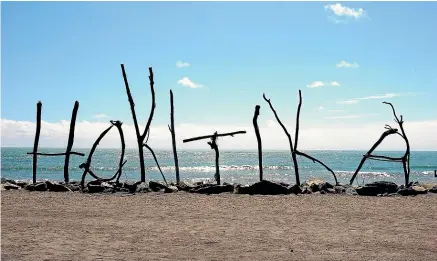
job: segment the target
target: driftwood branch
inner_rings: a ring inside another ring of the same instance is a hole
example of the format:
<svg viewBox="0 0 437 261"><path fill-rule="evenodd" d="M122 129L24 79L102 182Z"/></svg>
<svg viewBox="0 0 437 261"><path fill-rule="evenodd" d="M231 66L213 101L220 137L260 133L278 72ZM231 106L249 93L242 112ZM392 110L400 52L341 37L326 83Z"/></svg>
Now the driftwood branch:
<svg viewBox="0 0 437 261"><path fill-rule="evenodd" d="M37 104L37 111L36 128L36 132L34 141L33 156L33 184L37 183L36 182L37 164L37 154L39 141L41 126L41 122L42 104L40 100Z"/></svg>
<svg viewBox="0 0 437 261"><path fill-rule="evenodd" d="M170 91L170 103L171 107L170 109L171 113L170 118L171 126L169 126L169 129L171 133L172 140L172 144L174 159L175 165L176 181L178 185L180 183L179 168L178 158L176 146L176 138L174 122L174 110L173 93L171 89Z"/></svg>
<svg viewBox="0 0 437 261"><path fill-rule="evenodd" d="M70 124L69 137L67 147L65 154L64 174L64 180L67 184L69 181L69 174L68 170L69 166L70 152L71 152L74 140L75 125L77 116L77 112L79 107L79 102L75 101L74 107L72 113L71 121Z"/></svg>
<svg viewBox="0 0 437 261"><path fill-rule="evenodd" d="M278 122L282 128L286 135L288 139L289 143L292 160L294 167L296 180L296 184L300 186L300 180L298 166L297 160L295 152L293 145L293 140L292 142L291 136L285 126L281 121L278 116L276 111L273 106L270 100L266 98L265 94L263 94L263 96L264 100L268 103L270 108L274 114L275 117Z"/></svg>
<svg viewBox="0 0 437 261"><path fill-rule="evenodd" d="M160 172L166 185L168 185L168 184L164 175L161 169L156 156L153 150L149 145L145 144L143 144L151 153Z"/></svg>
<svg viewBox="0 0 437 261"><path fill-rule="evenodd" d="M63 156L68 154L66 153L38 153L40 152L36 153L31 152L26 154L30 155L47 156ZM85 154L84 153L74 152L70 151L72 152L67 153L71 155L85 156Z"/></svg>
<svg viewBox="0 0 437 261"><path fill-rule="evenodd" d="M211 138L216 137L233 136L237 134L244 134L247 132L245 131L235 131L237 132L226 133L220 134L208 135L196 137L191 138L183 140L184 143L189 142L195 141L198 140Z"/></svg>
<svg viewBox="0 0 437 261"><path fill-rule="evenodd" d="M365 157L370 158L375 160L378 159L384 159L390 161L402 161L403 157L397 158L385 156L377 155L363 155L363 157Z"/></svg>
<svg viewBox="0 0 437 261"><path fill-rule="evenodd" d="M140 169L141 173L140 174L142 183L143 182L145 182L145 169L144 160L143 145L142 147L143 141L142 136L140 133L136 115L135 108L135 104L132 97L130 90L129 85L124 66L124 64L121 64L121 67L127 94L130 105L132 115L134 123L135 131L137 138L137 142L139 153Z"/></svg>
<svg viewBox="0 0 437 261"><path fill-rule="evenodd" d="M319 160L309 155L299 151L296 151L296 154L307 158L322 165L323 166L332 174L335 180L336 185L338 185L339 184L335 173L334 172L334 171L325 164Z"/></svg>
<svg viewBox="0 0 437 261"><path fill-rule="evenodd" d="M219 161L219 151L217 141L218 137L231 136L233 137L234 135L239 134L244 134L247 132L245 131L239 131L235 132L219 134L216 132L212 135L201 136L187 139L183 140L184 143L198 140L210 138L212 140L206 144L210 145L211 149L214 149L216 157L215 158L216 168L215 179L218 185L220 185Z"/></svg>
<svg viewBox="0 0 437 261"><path fill-rule="evenodd" d="M300 114L302 103L302 99L301 90L299 90L299 102L297 112L296 120L296 124L295 137L294 150L297 150L298 144L299 130Z"/></svg>
<svg viewBox="0 0 437 261"><path fill-rule="evenodd" d="M85 179L88 173L93 177L101 181L108 181L112 180L116 178L116 182L118 182L122 172L122 168L126 162L126 161L123 162L125 150L125 145L123 132L121 127L122 123L119 121L110 121L111 125L101 133L94 143L89 154L86 162L81 164L78 168L84 169L81 180L81 186L83 191L84 187ZM119 164L119 167L117 171L111 178L107 179L101 178L94 174L91 169L91 165L92 157L97 147L106 134L111 130L113 126L116 126L119 132L120 137L122 145L122 151Z"/></svg>
<svg viewBox="0 0 437 261"><path fill-rule="evenodd" d="M263 174L262 155L262 145L261 138L257 121L260 111L260 105L256 105L253 119L253 123L257 140L258 146L258 152L259 170L259 176L261 182L263 179Z"/></svg>
<svg viewBox="0 0 437 261"><path fill-rule="evenodd" d="M389 128L389 129L382 133L382 134L380 137L374 144L366 154L367 155L364 155L360 163L355 172L350 180L350 185L352 185L355 178L357 174L358 174L365 162L369 157L368 157L382 142L387 136L394 134L396 134L398 130L397 129Z"/></svg>
<svg viewBox="0 0 437 261"><path fill-rule="evenodd" d="M141 174L141 182L145 182L145 169L144 158L143 143L147 143L150 132L150 127L153 117L156 105L155 100L154 81L154 77L152 67L149 67L149 79L152 98L152 102L150 114L144 130L142 134L140 134L134 106L135 106L130 90L127 78L123 64L121 64L122 72L126 88L126 90L130 105L133 119L134 120L135 130L137 138L137 142L139 153L140 164ZM144 142L145 140L146 138L146 142Z"/></svg>

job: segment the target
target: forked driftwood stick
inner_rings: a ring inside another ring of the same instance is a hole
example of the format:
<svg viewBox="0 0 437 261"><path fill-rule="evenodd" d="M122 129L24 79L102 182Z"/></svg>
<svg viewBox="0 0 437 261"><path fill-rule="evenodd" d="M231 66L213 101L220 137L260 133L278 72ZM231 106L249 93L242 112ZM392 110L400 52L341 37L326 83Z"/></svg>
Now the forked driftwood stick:
<svg viewBox="0 0 437 261"><path fill-rule="evenodd" d="M282 128L286 135L288 139L290 148L290 152L292 157L292 161L294 166L296 182L296 184L300 186L300 180L298 166L296 155L293 145L293 142L291 136L286 128L279 118L276 111L273 106L270 100L266 98L265 94L263 94L263 97L265 101L269 104L270 108L274 114L275 117L278 122Z"/></svg>
<svg viewBox="0 0 437 261"><path fill-rule="evenodd" d="M124 64L121 64L121 67L124 80L127 94L130 105L132 115L133 119L137 138L137 142L139 153L140 166L141 174L141 182L145 182L145 171L144 156L143 145L145 138L148 134L153 117L155 108L156 107L155 100L154 84L153 73L152 67L149 67L149 79L152 97L152 105L149 117L145 128L142 134L140 134L136 115L135 110L135 106L130 90L128 81L124 67Z"/></svg>
<svg viewBox="0 0 437 261"><path fill-rule="evenodd" d="M70 155L72 148L74 140L75 125L77 116L77 112L79 107L79 102L75 101L74 107L72 112L72 116L71 118L69 134L68 142L65 156L64 171L64 179L67 184L69 181L69 171L68 173Z"/></svg>
<svg viewBox="0 0 437 261"><path fill-rule="evenodd" d="M253 119L253 123L257 140L258 148L258 152L259 170L259 178L261 182L263 179L263 174L262 155L262 144L259 129L257 121L258 117L260 113L260 105L256 105Z"/></svg>
<svg viewBox="0 0 437 261"><path fill-rule="evenodd" d="M170 92L171 116L170 118L171 124L169 127L170 133L171 131L172 141L172 145L174 157L175 166L176 180L177 184L179 184L180 183L179 168L178 158L176 146L175 128L174 125L174 112L173 93L171 89Z"/></svg>
<svg viewBox="0 0 437 261"><path fill-rule="evenodd" d="M161 169L156 156L153 150L150 146L145 143L144 145L151 153L160 172L166 185L168 185L168 184L164 175Z"/></svg>
<svg viewBox="0 0 437 261"><path fill-rule="evenodd" d="M209 138L212 140L206 144L210 145L211 149L214 149L215 153L215 158L216 168L215 179L218 185L220 185L219 161L219 151L217 141L218 137L231 136L233 137L234 135L239 134L244 134L247 132L245 131L239 131L235 132L219 134L216 132L212 135L201 136L187 139L183 140L184 143L203 139L207 139Z"/></svg>

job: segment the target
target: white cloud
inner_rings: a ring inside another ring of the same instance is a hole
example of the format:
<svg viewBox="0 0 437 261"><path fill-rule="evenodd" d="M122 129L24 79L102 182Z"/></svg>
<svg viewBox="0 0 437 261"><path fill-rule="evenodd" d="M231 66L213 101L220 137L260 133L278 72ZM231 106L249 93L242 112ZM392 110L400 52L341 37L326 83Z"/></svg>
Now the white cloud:
<svg viewBox="0 0 437 261"><path fill-rule="evenodd" d="M402 96L407 96L410 94L392 93L386 93L388 94L380 95L368 96L364 97L356 98L348 100L342 101L338 101L337 104L355 104L359 102L360 100L364 100L381 99L385 99Z"/></svg>
<svg viewBox="0 0 437 261"><path fill-rule="evenodd" d="M358 98L355 99L359 100L363 100L376 99L380 99L391 98L401 96L401 94L391 93L386 93L388 94L381 95L369 96Z"/></svg>
<svg viewBox="0 0 437 261"><path fill-rule="evenodd" d="M353 17L354 19L358 19L363 16L365 15L365 11L361 8L356 9L347 7L340 4L341 3L335 3L337 4L326 5L324 6L325 10L327 10L333 13L334 15L342 17Z"/></svg>
<svg viewBox="0 0 437 261"><path fill-rule="evenodd" d="M336 81L332 81L331 83L330 81L330 85L335 87L339 87L340 85L340 83Z"/></svg>
<svg viewBox="0 0 437 261"><path fill-rule="evenodd" d="M339 87L340 85L340 83L336 81L326 82L326 83L322 81L314 81L316 82L312 82L312 83L306 86L309 88L317 88L322 87L326 85L330 85L335 87Z"/></svg>
<svg viewBox="0 0 437 261"><path fill-rule="evenodd" d="M338 104L343 104L347 105L354 104L358 103L359 101L355 99L349 99L351 100L339 101L335 102Z"/></svg>
<svg viewBox="0 0 437 261"><path fill-rule="evenodd" d="M322 106L321 105L318 109L319 111L323 111L325 108Z"/></svg>
<svg viewBox="0 0 437 261"><path fill-rule="evenodd" d="M320 81L316 81L306 86L309 88L315 88L322 87L326 84L324 82Z"/></svg>
<svg viewBox="0 0 437 261"><path fill-rule="evenodd" d="M359 68L359 64L355 62L354 63L350 63L343 60L344 61L342 61L337 64L336 65L337 68Z"/></svg>
<svg viewBox="0 0 437 261"><path fill-rule="evenodd" d="M323 119L332 119L330 120L337 119L350 119L361 118L369 116L376 116L380 114L364 114L362 115L352 115L338 116L326 117Z"/></svg>
<svg viewBox="0 0 437 261"><path fill-rule="evenodd" d="M97 118L108 118L109 116L105 114L101 113L97 114L96 114L92 117Z"/></svg>
<svg viewBox="0 0 437 261"><path fill-rule="evenodd" d="M394 128L396 123L390 122L364 123L354 126L338 121L328 122L326 124L309 126L301 121L299 146L302 150L309 149L347 149L368 150L384 130L384 124L391 124ZM215 131L222 132L246 130L247 134L220 139L219 143L222 150L233 149L257 149L256 139L250 118L247 123L239 125L230 124L226 125L182 124L176 125L177 139L177 146L179 150L194 149L210 149L204 141L183 143L183 139L207 134ZM1 119L1 135L3 147L32 147L35 133L35 122ZM437 127L437 119L418 122L406 120L404 126L413 150L437 150L437 136L434 131ZM40 147L46 147L65 148L68 140L69 121L51 122L42 121ZM74 148L86 148L90 149L96 138L111 124L107 123L80 121L76 125ZM288 141L278 123L272 118L259 125L263 141L263 149L288 149ZM171 136L166 125L152 126L149 144L155 149L171 149ZM98 148L118 148L120 143L117 130L113 128L101 142ZM384 141L378 149L391 150L402 150L406 147L401 138L390 137ZM133 126L125 123L123 127L127 148L137 148L135 130ZM292 119L290 122L284 122L288 127L290 134L294 137L294 123Z"/></svg>
<svg viewBox="0 0 437 261"><path fill-rule="evenodd" d="M176 67L179 68L189 67L190 65L190 63L181 61L177 61L176 63Z"/></svg>
<svg viewBox="0 0 437 261"><path fill-rule="evenodd" d="M186 87L193 88L199 88L203 87L203 85L196 83L192 81L187 77L183 77L182 79L178 80L177 84L179 84Z"/></svg>
<svg viewBox="0 0 437 261"><path fill-rule="evenodd" d="M328 112L335 112L333 113L345 112L345 110L328 110Z"/></svg>

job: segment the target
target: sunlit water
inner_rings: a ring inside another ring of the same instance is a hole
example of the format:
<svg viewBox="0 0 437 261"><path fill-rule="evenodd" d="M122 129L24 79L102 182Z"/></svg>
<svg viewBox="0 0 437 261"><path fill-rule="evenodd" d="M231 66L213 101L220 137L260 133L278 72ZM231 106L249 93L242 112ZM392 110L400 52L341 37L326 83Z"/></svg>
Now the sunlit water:
<svg viewBox="0 0 437 261"><path fill-rule="evenodd" d="M220 173L222 182L248 184L258 181L258 157L256 151L220 151ZM213 149L203 151L178 151L181 180L192 181L213 180L215 169L215 157ZM311 155L322 161L335 171L340 182L347 183L361 160L364 151L306 151ZM30 148L1 148L1 177L13 179L32 179L32 156L25 153L32 151ZM290 183L296 182L289 151L263 151L263 166L265 179ZM359 184L380 180L394 181L399 184L404 183L402 163L397 163L367 160L356 180ZM428 182L437 182L437 178L434 177L434 171L437 167L437 151L419 152L413 151L411 155L411 181ZM98 175L104 177L110 177L117 171L119 159L121 153L120 149L98 149L94 154L91 165L94 172ZM37 179L63 180L64 156L52 157L38 156L38 166ZM333 176L320 165L302 157L298 157L300 175L302 181L311 178L318 178L333 182ZM124 167L121 180L140 180L139 162L137 150L133 149L127 149L125 155L127 162ZM175 181L175 174L173 154L171 150L156 150L156 155L163 171L168 181ZM85 153L85 157L71 155L70 166L70 179L80 180L83 171L78 166L85 161L90 149L74 149L76 151ZM162 178L150 153L145 150L146 180L161 180ZM401 156L403 152L378 152L378 155L397 157ZM63 152L63 149L40 149L40 152Z"/></svg>

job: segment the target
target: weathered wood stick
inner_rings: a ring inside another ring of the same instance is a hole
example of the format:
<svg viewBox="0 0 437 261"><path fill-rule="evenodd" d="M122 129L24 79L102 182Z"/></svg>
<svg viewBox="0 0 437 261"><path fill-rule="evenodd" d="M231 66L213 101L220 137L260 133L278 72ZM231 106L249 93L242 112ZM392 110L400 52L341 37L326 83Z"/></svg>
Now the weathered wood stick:
<svg viewBox="0 0 437 261"><path fill-rule="evenodd" d="M161 169L156 156L153 150L149 145L145 144L143 144L151 153L160 172L166 185L168 185L168 184L164 175Z"/></svg>
<svg viewBox="0 0 437 261"><path fill-rule="evenodd" d="M128 81L124 67L124 64L121 64L121 67L124 80L126 89L126 91L130 105L132 115L134 123L136 136L137 136L137 142L139 153L140 168L141 182L145 182L145 171L144 158L143 145L142 145L144 140L143 135L141 135L139 130L135 109L135 104L132 97L130 90Z"/></svg>
<svg viewBox="0 0 437 261"><path fill-rule="evenodd" d="M75 125L77 116L77 112L79 107L79 102L75 100L74 108L73 108L71 120L70 125L69 135L67 147L65 154L64 173L64 180L67 184L69 181L69 174L68 167L69 169L70 152L71 152L74 140Z"/></svg>
<svg viewBox="0 0 437 261"><path fill-rule="evenodd" d="M264 100L268 103L270 108L274 114L275 117L278 122L282 128L286 135L288 139L290 148L290 151L295 172L296 184L300 186L300 180L298 166L297 160L292 141L291 136L285 126L281 121L278 116L276 111L273 106L270 100L266 98L265 94L263 94L263 96Z"/></svg>
<svg viewBox="0 0 437 261"><path fill-rule="evenodd" d="M172 138L172 145L174 157L175 166L176 180L177 184L179 184L180 183L179 168L177 151L176 146L176 139L174 123L174 110L173 93L171 89L170 91L170 95L171 113L171 125L169 128Z"/></svg>
<svg viewBox="0 0 437 261"><path fill-rule="evenodd" d="M333 176L335 180L336 185L338 185L339 184L336 176L334 172L334 171L321 161L309 155L299 151L296 151L296 154L302 156L303 156L311 160L320 164L326 168Z"/></svg>
<svg viewBox="0 0 437 261"><path fill-rule="evenodd" d="M263 174L262 155L262 144L259 129L257 121L258 117L260 113L260 105L256 105L253 119L253 123L257 140L258 146L258 152L259 170L259 176L261 182L263 179Z"/></svg>
<svg viewBox="0 0 437 261"><path fill-rule="evenodd" d="M40 135L41 125L41 117L42 107L42 103L40 100L37 104L37 112L36 127L36 131L34 143L33 154L33 184L37 183L36 182L37 164L37 155L39 139Z"/></svg>
<svg viewBox="0 0 437 261"><path fill-rule="evenodd" d="M36 153L30 152L26 154L31 155L48 156L63 156L67 154L67 153ZM85 156L85 154L84 153L74 152L70 151L72 152L69 152L68 154L72 155Z"/></svg>
<svg viewBox="0 0 437 261"><path fill-rule="evenodd" d="M198 140L210 138L216 137L231 136L238 134L244 134L247 132L245 131L238 131L236 132L226 133L222 134L210 135L196 137L183 140L184 143Z"/></svg>
<svg viewBox="0 0 437 261"><path fill-rule="evenodd" d="M375 143L362 159L358 167L350 180L350 185L352 185L354 180L356 176L359 172L365 162L367 158L366 155L371 155L371 153L375 150L377 146L379 146L384 139L388 136L397 133L397 129L388 129L387 131L383 132L381 136Z"/></svg>

